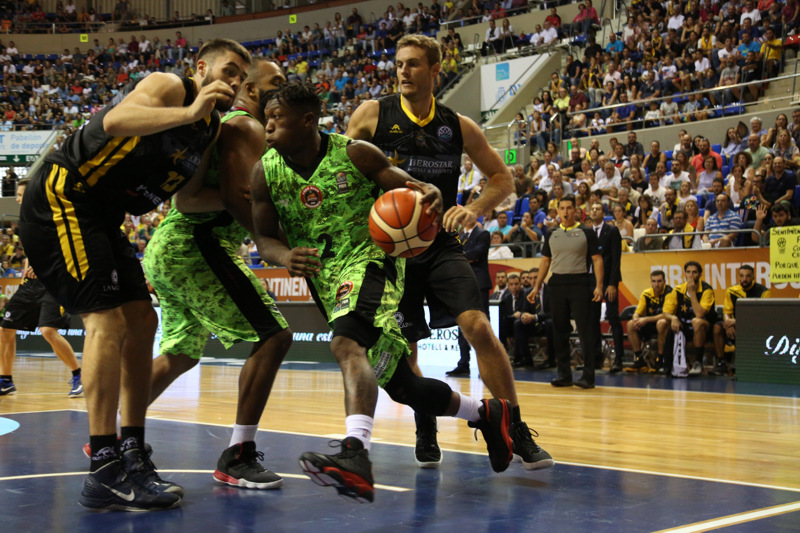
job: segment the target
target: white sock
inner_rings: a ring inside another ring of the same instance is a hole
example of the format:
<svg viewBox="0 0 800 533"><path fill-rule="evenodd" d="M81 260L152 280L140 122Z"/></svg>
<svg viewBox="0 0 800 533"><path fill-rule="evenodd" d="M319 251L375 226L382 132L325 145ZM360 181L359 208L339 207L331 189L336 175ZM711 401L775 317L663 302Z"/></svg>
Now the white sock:
<svg viewBox="0 0 800 533"><path fill-rule="evenodd" d="M120 411L117 411L116 418L116 432L119 437L121 434L121 415Z"/></svg>
<svg viewBox="0 0 800 533"><path fill-rule="evenodd" d="M234 424L232 435L229 445L229 447L234 445L244 443L242 442L254 441L258 430L258 425L242 425Z"/></svg>
<svg viewBox="0 0 800 533"><path fill-rule="evenodd" d="M458 393L460 398L460 404L457 412L455 415L456 418L463 419L469 421L478 421L480 418L478 411L479 408L482 404L480 400Z"/></svg>
<svg viewBox="0 0 800 533"><path fill-rule="evenodd" d="M356 438L362 442L366 450L369 451L371 447L371 443L370 441L374 423L374 418L366 415L351 415L346 417L346 436Z"/></svg>

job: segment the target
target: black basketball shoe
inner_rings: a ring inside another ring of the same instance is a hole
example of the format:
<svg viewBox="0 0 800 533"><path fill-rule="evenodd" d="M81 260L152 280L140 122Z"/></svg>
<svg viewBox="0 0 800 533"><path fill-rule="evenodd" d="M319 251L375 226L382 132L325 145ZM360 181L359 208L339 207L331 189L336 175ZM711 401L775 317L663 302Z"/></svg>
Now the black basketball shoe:
<svg viewBox="0 0 800 533"><path fill-rule="evenodd" d="M341 444L341 452L333 455L327 455L314 452L305 452L299 459L300 466L308 477L317 484L321 486L332 486L336 488L340 496L362 503L374 502L374 484L371 465L368 452L361 441L353 437L348 437L341 441L331 441L331 447Z"/></svg>
<svg viewBox="0 0 800 533"><path fill-rule="evenodd" d="M152 448L148 446L143 450L137 448L133 448L128 450L122 454L123 467L128 476L138 484L155 492L164 492L176 494L181 497L185 494L183 487L175 483L161 479L157 472L154 464L150 458L152 452Z"/></svg>
<svg viewBox="0 0 800 533"><path fill-rule="evenodd" d="M518 422L511 425L510 431L513 441L513 448L514 456L520 460L526 470L536 470L550 468L555 464L550 454L537 445L533 439L532 435L539 436L534 430L530 430L525 422Z"/></svg>
<svg viewBox="0 0 800 533"><path fill-rule="evenodd" d="M506 470L512 458L512 440L509 433L510 423L510 409L507 400L491 399L484 399L478 411L481 418L475 422L468 422L468 426L481 431L486 442L492 468L496 472L502 472Z"/></svg>
<svg viewBox="0 0 800 533"><path fill-rule="evenodd" d="M416 431L416 440L415 455L416 461L420 468L431 469L438 468L442 461L442 453L437 441L436 435L437 431L437 421L435 416L419 414L415 413Z"/></svg>
<svg viewBox="0 0 800 533"><path fill-rule="evenodd" d="M235 444L223 451L218 461L216 470L213 476L216 481L239 487L253 489L276 489L282 487L282 478L276 474L264 468L259 461L263 461L265 455L256 449L255 441L248 441L240 444Z"/></svg>
<svg viewBox="0 0 800 533"><path fill-rule="evenodd" d="M92 509L135 511L166 510L176 506L181 500L179 495L168 492L157 492L142 486L126 474L121 460L117 459L105 465L85 478L79 504L84 507Z"/></svg>

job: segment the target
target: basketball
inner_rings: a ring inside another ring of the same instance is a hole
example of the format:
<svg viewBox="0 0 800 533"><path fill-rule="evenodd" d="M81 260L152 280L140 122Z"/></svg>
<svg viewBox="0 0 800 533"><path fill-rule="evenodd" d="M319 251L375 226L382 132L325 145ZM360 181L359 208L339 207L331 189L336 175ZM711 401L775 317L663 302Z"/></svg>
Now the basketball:
<svg viewBox="0 0 800 533"><path fill-rule="evenodd" d="M387 192L378 198L370 211L369 230L374 243L387 254L394 257L410 257L418 255L425 251L433 241L439 229L435 222L436 214L426 215L427 205L422 205L422 194L417 191L407 188L399 188Z"/></svg>

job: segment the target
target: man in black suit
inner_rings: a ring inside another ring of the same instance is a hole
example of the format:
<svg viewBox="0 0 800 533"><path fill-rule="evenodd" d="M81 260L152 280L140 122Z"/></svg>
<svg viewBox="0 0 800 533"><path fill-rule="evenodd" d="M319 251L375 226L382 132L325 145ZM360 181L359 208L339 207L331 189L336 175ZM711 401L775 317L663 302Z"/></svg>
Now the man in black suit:
<svg viewBox="0 0 800 533"><path fill-rule="evenodd" d="M501 270L496 273L495 279L496 289L490 296L490 300L501 300L503 296L508 290L507 284L508 280L507 272Z"/></svg>
<svg viewBox="0 0 800 533"><path fill-rule="evenodd" d="M603 299L606 303L606 319L610 325L614 346L615 356L609 372L614 373L622 371L622 358L624 347L624 334L619 312L618 286L621 281L620 265L621 261L621 236L618 229L614 226L604 222L605 211L601 203L596 203L591 206L590 213L594 230L598 237L598 248L603 260L604 270L604 278ZM602 337L600 331L601 302L593 302L593 321L595 329L595 343L594 354L596 358L596 368L602 368L603 359L602 352Z"/></svg>
<svg viewBox="0 0 800 533"><path fill-rule="evenodd" d="M513 329L515 341L515 359L512 365L517 368L532 366L533 362L528 343L529 338L535 336L547 338L547 358L537 369L553 368L556 366L554 348L552 318L549 307L549 287L543 283L539 299L532 303L524 298L521 315L514 322ZM538 276L538 268L534 268L528 273L532 286ZM523 292L526 296L528 292L523 288Z"/></svg>
<svg viewBox="0 0 800 533"><path fill-rule="evenodd" d="M523 304L526 296L522 288L520 276L516 273L512 273L508 275L508 289L501 300L499 308L499 338L508 351L511 344L510 340L514 339L514 321L520 318L523 310Z"/></svg>
<svg viewBox="0 0 800 533"><path fill-rule="evenodd" d="M489 317L489 294L492 288L492 283L489 272L488 263L488 254L490 246L490 232L477 226L476 222L472 222L465 229L460 237L466 258L476 276L480 290L484 311ZM459 328L458 340L461 356L456 368L445 373L449 376L469 376L470 345Z"/></svg>

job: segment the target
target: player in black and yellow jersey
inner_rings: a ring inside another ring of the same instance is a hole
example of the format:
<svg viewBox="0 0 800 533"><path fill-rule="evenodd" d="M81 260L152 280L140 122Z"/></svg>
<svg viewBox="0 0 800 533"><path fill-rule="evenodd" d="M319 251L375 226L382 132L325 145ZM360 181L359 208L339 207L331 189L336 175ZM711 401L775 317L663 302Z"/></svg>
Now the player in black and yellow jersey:
<svg viewBox="0 0 800 533"><path fill-rule="evenodd" d="M144 424L149 395L153 340L157 323L140 264L119 229L126 211L136 216L150 211L188 184L187 190L199 189L209 153L220 129L220 112L230 108L249 67L250 55L240 44L224 38L208 42L198 53L197 74L193 79L165 73L153 73L120 93L115 100L65 141L63 148L46 156L45 164L33 175L22 204L20 230L30 262L44 285L70 313L81 313L86 327L83 368L90 428L91 474L85 479L80 501L85 507L141 510L169 508L180 502L181 486L160 480L144 448ZM117 451L116 410L121 407L121 444Z"/></svg>
<svg viewBox="0 0 800 533"><path fill-rule="evenodd" d="M665 329L663 337L658 335L656 323L662 316L662 311L666 295L674 290L665 282L665 273L661 270L651 271L650 278L651 287L642 292L639 302L631 320L627 323L627 334L635 355L635 360L633 366L624 370L628 371L639 372L649 371L654 372L663 366L663 357L667 331ZM658 337L658 355L655 362L651 364L642 357L642 341L654 337Z"/></svg>
<svg viewBox="0 0 800 533"><path fill-rule="evenodd" d="M729 371L729 366L733 359L733 353L735 349L735 333L736 323L735 312L736 302L741 298L771 298L770 290L755 281L755 274L752 265L742 265L738 270L738 284L727 289L723 307L723 318L721 322L715 323L713 329L715 349L717 360L715 366L709 373L713 375L726 375Z"/></svg>
<svg viewBox="0 0 800 533"><path fill-rule="evenodd" d="M666 336L670 327L675 334L682 330L686 338L686 359L689 365L688 376L695 376L703 373L703 354L706 340L711 328L717 319L714 291L710 285L701 279L703 269L697 261L688 261L684 267L686 281L678 286L666 296L663 306L663 317L657 321L657 328L660 336ZM672 368L668 360L666 366Z"/></svg>
<svg viewBox="0 0 800 533"><path fill-rule="evenodd" d="M507 399L512 408L512 434L515 454L529 471L551 467L554 463L550 455L533 441L530 430L521 417L511 365L502 343L495 335L484 311L478 282L457 238L457 232L493 209L513 191L511 173L474 122L434 100L433 91L441 66L441 49L436 40L422 35L407 35L398 41L395 61L401 94L365 102L357 109L349 123L347 136L371 142L380 148L392 162L415 178L436 185L441 191L444 203L443 229L425 253L407 260L407 282L397 317L404 334L413 348L409 361L415 373L421 375L416 362L416 342L431 335L425 320L423 301L427 300L433 329L459 325L468 343L475 348L482 379L495 398ZM467 206L460 206L456 203L461 157L464 151L488 180L479 199ZM417 460L421 467L435 467L441 460L441 452L436 440L435 419L417 416Z"/></svg>

